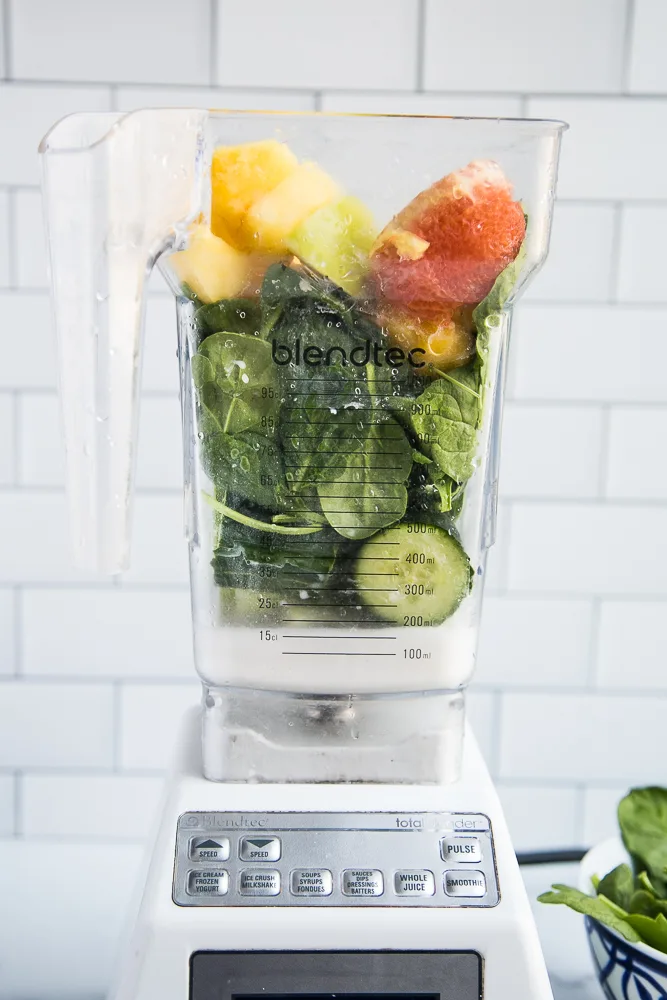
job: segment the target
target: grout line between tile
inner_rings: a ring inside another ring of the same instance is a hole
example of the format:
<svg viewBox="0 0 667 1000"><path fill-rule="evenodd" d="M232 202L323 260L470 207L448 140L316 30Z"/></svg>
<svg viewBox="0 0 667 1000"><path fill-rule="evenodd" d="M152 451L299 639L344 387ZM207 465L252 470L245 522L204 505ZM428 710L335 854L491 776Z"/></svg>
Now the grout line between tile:
<svg viewBox="0 0 667 1000"><path fill-rule="evenodd" d="M13 420L12 435L12 447L13 451L12 460L12 479L14 487L19 487L21 478L21 435L20 430L21 408L21 390L16 390L12 392L12 416Z"/></svg>
<svg viewBox="0 0 667 1000"><path fill-rule="evenodd" d="M118 111L118 85L112 84L109 89L109 103L111 111Z"/></svg>
<svg viewBox="0 0 667 1000"><path fill-rule="evenodd" d="M318 112L322 111L323 101L323 93L320 89L313 92L313 109Z"/></svg>
<svg viewBox="0 0 667 1000"><path fill-rule="evenodd" d="M575 788L574 811L574 830L575 842L584 846L585 818L586 794L587 786L583 783L578 783L573 787Z"/></svg>
<svg viewBox="0 0 667 1000"><path fill-rule="evenodd" d="M598 495L599 499L606 501L610 499L608 495L607 486L608 474L610 458L611 428L611 408L608 404L601 407L601 428L600 449L598 465Z"/></svg>
<svg viewBox="0 0 667 1000"><path fill-rule="evenodd" d="M19 770L14 773L13 819L14 831L14 838L23 838L23 775Z"/></svg>
<svg viewBox="0 0 667 1000"><path fill-rule="evenodd" d="M585 686L587 691L592 694L598 693L599 689L597 684L599 644L599 639L601 612L601 601L599 597L594 597L592 602L591 613L590 632L588 646L588 667Z"/></svg>
<svg viewBox="0 0 667 1000"><path fill-rule="evenodd" d="M209 82L211 86L215 86L217 78L218 35L219 27L219 21L218 0L209 0Z"/></svg>
<svg viewBox="0 0 667 1000"><path fill-rule="evenodd" d="M11 37L12 33L10 4L10 0L2 0L2 8L0 14L2 25L3 47L3 62L4 66L2 79L7 80L12 80L12 61Z"/></svg>
<svg viewBox="0 0 667 1000"><path fill-rule="evenodd" d="M17 250L17 240L16 207L15 201L16 197L16 189L9 188L7 202L7 231L9 248L8 269L8 289L11 291L16 291L18 287L17 261L18 257Z"/></svg>
<svg viewBox="0 0 667 1000"><path fill-rule="evenodd" d="M427 0L418 0L417 11L416 54L415 71L416 69L415 84L415 90L419 93L423 93L425 89L426 26L427 22L427 13L426 4Z"/></svg>
<svg viewBox="0 0 667 1000"><path fill-rule="evenodd" d="M122 695L123 691L121 683L118 679L113 682L112 705L112 771L115 773L119 771L121 766L122 717Z"/></svg>
<svg viewBox="0 0 667 1000"><path fill-rule="evenodd" d="M630 80L632 59L632 52L634 40L635 10L635 0L626 0L626 5L624 29L623 37L624 41L621 65L621 88L624 95L629 95Z"/></svg>
<svg viewBox="0 0 667 1000"><path fill-rule="evenodd" d="M614 202L614 212L611 241L609 287L608 291L609 295L608 301L610 305L619 306L619 288L622 242L623 214L623 201Z"/></svg>
<svg viewBox="0 0 667 1000"><path fill-rule="evenodd" d="M13 675L15 679L22 679L23 675L23 609L23 593L21 585L15 585L14 590L13 604L14 668Z"/></svg>

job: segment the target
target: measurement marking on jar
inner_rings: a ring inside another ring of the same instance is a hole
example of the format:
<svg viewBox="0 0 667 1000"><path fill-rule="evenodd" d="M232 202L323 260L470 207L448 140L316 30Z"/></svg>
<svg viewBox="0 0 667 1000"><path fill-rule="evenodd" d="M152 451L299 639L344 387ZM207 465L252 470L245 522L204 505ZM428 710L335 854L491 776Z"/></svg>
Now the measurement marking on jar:
<svg viewBox="0 0 667 1000"><path fill-rule="evenodd" d="M350 635L341 635L321 636L305 634L304 635L292 634L283 634L281 638L300 639L321 639L326 640L331 639L352 640L389 641L396 641L397 636L372 636Z"/></svg>
<svg viewBox="0 0 667 1000"><path fill-rule="evenodd" d="M352 608L356 610L362 610L362 606L358 603L352 604L343 604L339 603L335 604L315 603L311 605L314 609L329 608ZM395 606L391 604L368 604L364 603L363 608L391 608ZM280 608L304 608L304 602L296 604L291 604L280 602ZM293 621L293 619L282 619L285 621Z"/></svg>
<svg viewBox="0 0 667 1000"><path fill-rule="evenodd" d="M398 656L393 652L388 653L378 652L356 651L355 652L349 651L330 652L318 651L282 651L282 655L326 656Z"/></svg>
<svg viewBox="0 0 667 1000"><path fill-rule="evenodd" d="M361 592L367 593L370 592L378 592L397 593L399 588L360 588ZM331 592L344 593L356 593L357 591L352 588L331 588ZM294 591L301 592L308 588L300 587L284 587L281 589L288 591ZM320 606L327 606L325 605L317 605Z"/></svg>
<svg viewBox="0 0 667 1000"><path fill-rule="evenodd" d="M366 624L365 619L321 619L321 620L309 618L305 619L295 619L287 618L285 619L281 619L282 623L296 623L319 624L344 624L348 625L353 624Z"/></svg>

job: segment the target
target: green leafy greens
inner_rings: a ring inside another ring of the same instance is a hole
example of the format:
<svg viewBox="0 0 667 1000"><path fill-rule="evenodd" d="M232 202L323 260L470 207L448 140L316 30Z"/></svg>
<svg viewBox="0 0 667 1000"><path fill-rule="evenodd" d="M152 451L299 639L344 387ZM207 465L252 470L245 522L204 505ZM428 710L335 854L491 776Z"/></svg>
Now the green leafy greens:
<svg viewBox="0 0 667 1000"><path fill-rule="evenodd" d="M593 885L596 895L592 896L570 887L555 884L552 892L547 892L538 897L541 902L564 904L609 926L630 941L641 941L667 954L667 789L659 787L634 788L618 805L618 820L623 841L630 856L632 865L620 864L601 879L595 879Z"/></svg>
<svg viewBox="0 0 667 1000"><path fill-rule="evenodd" d="M462 368L425 377L404 361L395 366L386 332L365 312L365 304L305 265L272 264L266 272L258 299L234 299L200 306L195 313L195 352L191 359L200 460L213 488L206 498L215 513L216 542L212 565L225 613L245 621L275 621L281 599L299 603L300 615L313 614L313 621L343 620L354 606L344 595L358 596L352 570L362 541L403 521L440 527L456 538L454 522L461 508L465 485L473 473L482 416L489 339L521 270L519 258L498 277L487 298L475 309L478 355ZM370 601L363 620L375 620Z"/></svg>

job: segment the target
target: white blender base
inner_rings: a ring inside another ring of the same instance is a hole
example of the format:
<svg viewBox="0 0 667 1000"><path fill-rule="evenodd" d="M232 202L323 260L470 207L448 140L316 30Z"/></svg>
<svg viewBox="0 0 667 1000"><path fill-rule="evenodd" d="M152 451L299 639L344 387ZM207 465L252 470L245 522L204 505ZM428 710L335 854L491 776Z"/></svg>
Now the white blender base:
<svg viewBox="0 0 667 1000"><path fill-rule="evenodd" d="M466 732L461 780L447 786L298 784L228 784L212 782L202 777L200 713L192 710L183 727L176 766L171 776L142 898L131 935L125 947L112 1000L188 1000L190 993L190 956L196 952L395 951L476 951L482 958L484 1000L553 1000L536 929L500 803L472 732ZM428 908L389 906L374 908L372 914L362 906L177 906L171 899L178 817L187 812L409 812L446 811L487 814L493 827L500 902L489 908L432 906ZM415 982L411 992L421 993L419 982Z"/></svg>

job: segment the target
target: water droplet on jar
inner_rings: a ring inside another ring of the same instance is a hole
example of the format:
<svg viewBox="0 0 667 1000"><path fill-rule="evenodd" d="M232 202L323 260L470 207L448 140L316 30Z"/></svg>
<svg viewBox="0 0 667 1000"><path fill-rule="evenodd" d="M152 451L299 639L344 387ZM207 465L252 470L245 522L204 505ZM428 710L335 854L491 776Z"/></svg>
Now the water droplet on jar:
<svg viewBox="0 0 667 1000"><path fill-rule="evenodd" d="M247 473L250 469L250 462L247 456L242 456L239 463L241 468Z"/></svg>

